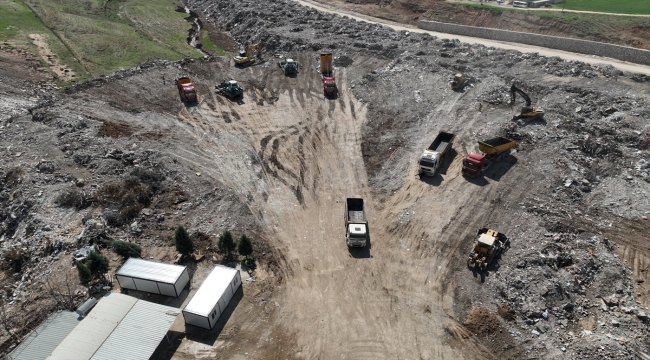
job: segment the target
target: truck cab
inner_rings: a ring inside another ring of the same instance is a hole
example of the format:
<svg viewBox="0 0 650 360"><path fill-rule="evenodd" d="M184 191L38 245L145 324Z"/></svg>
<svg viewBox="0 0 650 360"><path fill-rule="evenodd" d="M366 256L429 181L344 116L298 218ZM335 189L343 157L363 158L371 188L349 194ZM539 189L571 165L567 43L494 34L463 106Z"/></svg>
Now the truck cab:
<svg viewBox="0 0 650 360"><path fill-rule="evenodd" d="M332 96L337 95L338 91L336 83L335 78L334 76L324 76L322 80L323 82L324 95L327 96Z"/></svg>
<svg viewBox="0 0 650 360"><path fill-rule="evenodd" d="M433 176L438 168L441 162L440 153L438 152L428 150L424 150L424 151L420 158L419 163L419 172L429 176Z"/></svg>
<svg viewBox="0 0 650 360"><path fill-rule="evenodd" d="M462 174L472 176L477 176L482 172L485 161L485 156L475 152L471 152L463 161Z"/></svg>
<svg viewBox="0 0 650 360"><path fill-rule="evenodd" d="M365 224L348 224L348 230L346 236L346 242L348 247L362 247L366 246L367 238L367 228Z"/></svg>

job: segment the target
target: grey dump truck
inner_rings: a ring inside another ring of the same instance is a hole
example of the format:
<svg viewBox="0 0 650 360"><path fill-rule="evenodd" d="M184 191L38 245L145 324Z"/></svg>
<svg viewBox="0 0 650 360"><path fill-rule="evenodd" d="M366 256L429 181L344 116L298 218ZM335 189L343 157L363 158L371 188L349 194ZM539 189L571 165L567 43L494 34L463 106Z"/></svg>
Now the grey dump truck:
<svg viewBox="0 0 650 360"><path fill-rule="evenodd" d="M424 150L419 160L419 172L420 176L424 175L433 176L439 168L443 161L445 155L452 146L455 135L451 133L444 132L440 132L428 148Z"/></svg>
<svg viewBox="0 0 650 360"><path fill-rule="evenodd" d="M364 202L362 198L347 198L346 200L344 217L346 230L346 242L348 247L366 247L368 240L368 223L365 212L364 206Z"/></svg>

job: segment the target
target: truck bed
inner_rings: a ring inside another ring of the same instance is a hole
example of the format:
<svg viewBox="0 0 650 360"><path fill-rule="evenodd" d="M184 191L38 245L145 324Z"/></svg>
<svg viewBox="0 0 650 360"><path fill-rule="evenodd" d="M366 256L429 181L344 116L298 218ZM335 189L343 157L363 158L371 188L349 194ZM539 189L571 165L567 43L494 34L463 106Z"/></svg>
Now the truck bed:
<svg viewBox="0 0 650 360"><path fill-rule="evenodd" d="M365 213L364 208L363 199L355 198L346 198L347 210L347 221L351 223L365 223L366 221Z"/></svg>
<svg viewBox="0 0 650 360"><path fill-rule="evenodd" d="M479 142L479 150L484 153L489 155L501 152L507 150L516 146L516 142L502 137L495 138Z"/></svg>
<svg viewBox="0 0 650 360"><path fill-rule="evenodd" d="M443 153L447 150L455 135L450 133L440 132L438 135L427 149L428 150Z"/></svg>

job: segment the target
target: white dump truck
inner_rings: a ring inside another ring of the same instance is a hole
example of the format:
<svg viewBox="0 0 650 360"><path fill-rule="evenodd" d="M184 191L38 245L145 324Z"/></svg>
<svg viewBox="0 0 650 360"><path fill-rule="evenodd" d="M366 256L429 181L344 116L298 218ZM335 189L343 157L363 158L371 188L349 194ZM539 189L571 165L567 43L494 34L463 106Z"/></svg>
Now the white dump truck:
<svg viewBox="0 0 650 360"><path fill-rule="evenodd" d="M451 133L444 132L440 132L428 148L424 150L419 160L419 174L420 176L424 175L433 176L439 168L443 161L445 155L452 146L455 135Z"/></svg>
<svg viewBox="0 0 650 360"><path fill-rule="evenodd" d="M368 240L368 223L365 212L364 206L364 202L362 198L347 198L346 200L344 217L346 230L346 242L348 247L366 247Z"/></svg>

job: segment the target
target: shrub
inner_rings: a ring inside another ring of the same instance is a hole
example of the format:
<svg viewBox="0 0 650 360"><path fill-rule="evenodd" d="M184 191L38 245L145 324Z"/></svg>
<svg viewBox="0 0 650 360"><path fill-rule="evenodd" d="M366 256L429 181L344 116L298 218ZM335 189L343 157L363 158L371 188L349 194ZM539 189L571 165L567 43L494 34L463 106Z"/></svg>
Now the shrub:
<svg viewBox="0 0 650 360"><path fill-rule="evenodd" d="M92 281L93 277L93 276L89 268L81 262L77 262L76 265L78 272L79 279L81 284L86 285Z"/></svg>
<svg viewBox="0 0 650 360"><path fill-rule="evenodd" d="M81 209L85 207L86 203L85 199L83 195L80 191L73 188L66 190L57 196L55 200L56 204L62 207L67 207L72 208Z"/></svg>
<svg viewBox="0 0 650 360"><path fill-rule="evenodd" d="M244 234L242 234L238 243L237 248L239 254L247 258L247 257L253 253L253 250L252 243L249 237Z"/></svg>
<svg viewBox="0 0 650 360"><path fill-rule="evenodd" d="M140 246L136 244L123 241L114 241L112 244L114 252L119 255L126 259L132 257L137 258L141 257L142 250Z"/></svg>
<svg viewBox="0 0 650 360"><path fill-rule="evenodd" d="M27 257L21 248L14 248L4 252L4 260L2 266L3 269L7 270L11 270L16 273L21 273L23 264Z"/></svg>
<svg viewBox="0 0 650 360"><path fill-rule="evenodd" d="M194 252L194 244L192 239L189 235L186 230L183 226L179 225L176 230L174 235L175 241L175 245L178 252L184 255L188 255Z"/></svg>
<svg viewBox="0 0 650 360"><path fill-rule="evenodd" d="M218 242L218 248L220 252L225 253L229 256L232 251L235 250L236 246L233 236L231 232L226 230L222 235L220 235Z"/></svg>
<svg viewBox="0 0 650 360"><path fill-rule="evenodd" d="M105 273L109 271L109 262L107 258L98 251L91 251L86 259L86 265L94 277L102 277L103 279Z"/></svg>

